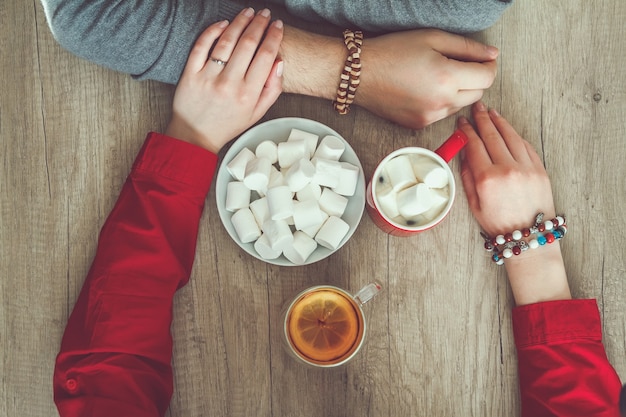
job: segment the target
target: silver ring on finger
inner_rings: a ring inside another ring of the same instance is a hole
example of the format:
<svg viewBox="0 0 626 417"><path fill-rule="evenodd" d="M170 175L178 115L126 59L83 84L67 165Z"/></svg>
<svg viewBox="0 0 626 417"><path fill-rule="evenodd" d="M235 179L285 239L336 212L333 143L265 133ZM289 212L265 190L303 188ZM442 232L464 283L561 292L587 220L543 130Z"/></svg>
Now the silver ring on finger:
<svg viewBox="0 0 626 417"><path fill-rule="evenodd" d="M223 60L211 57L209 57L209 60L217 64L218 65L222 66L226 65L228 61Z"/></svg>

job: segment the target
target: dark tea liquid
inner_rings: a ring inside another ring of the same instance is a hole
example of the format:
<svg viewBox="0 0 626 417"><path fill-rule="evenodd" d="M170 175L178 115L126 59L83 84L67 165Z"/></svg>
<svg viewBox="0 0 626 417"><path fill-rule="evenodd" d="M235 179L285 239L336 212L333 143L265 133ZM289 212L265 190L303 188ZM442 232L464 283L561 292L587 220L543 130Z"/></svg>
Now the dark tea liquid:
<svg viewBox="0 0 626 417"><path fill-rule="evenodd" d="M355 301L349 296L331 288L320 288L301 296L293 305L288 315L286 325L289 342L295 351L305 360L317 364L328 365L340 362L353 354L359 346L364 334L364 324L361 312Z"/></svg>

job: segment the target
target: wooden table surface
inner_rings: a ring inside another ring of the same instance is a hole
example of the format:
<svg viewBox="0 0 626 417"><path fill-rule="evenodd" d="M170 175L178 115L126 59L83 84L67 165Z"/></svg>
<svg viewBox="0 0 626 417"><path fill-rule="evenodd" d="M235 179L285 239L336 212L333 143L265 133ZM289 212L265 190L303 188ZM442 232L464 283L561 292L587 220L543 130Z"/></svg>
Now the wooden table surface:
<svg viewBox="0 0 626 417"><path fill-rule="evenodd" d="M214 191L209 194L201 227L192 279L175 299L174 348L175 390L168 416L298 416L519 416L516 358L510 320L514 303L503 271L491 263L481 247L479 231L459 185L455 205L447 219L435 229L412 238L389 237L377 229L365 213L353 238L331 258L306 267L276 267L256 260L238 248L218 220ZM50 36L39 1L4 0L0 5L0 154L3 162L0 177L0 289L0 416L56 416L52 395L52 369L64 327L95 252L97 235L112 206L147 131L163 129L168 119L173 87L153 82L140 82L76 58L59 47ZM624 139L626 111L626 2L619 0L548 2L529 0L516 2L497 25L475 37L500 47L499 76L484 100L497 109L538 149L552 178L557 210L567 214L571 230L562 245L574 296L597 298L603 319L604 339L609 358L623 379L626 375L626 215L626 143ZM385 287L382 294L365 307L369 328L368 341L354 362L334 370L309 369L294 362L280 347L279 313L283 303L301 289L316 284L333 284L353 291L376 279ZM435 149L455 129L452 117L420 131L404 129L357 108L345 117L337 116L327 101L284 95L264 119L298 115L325 123L351 141L368 177L380 159L398 147L417 145ZM450 164L459 180L458 159Z"/></svg>

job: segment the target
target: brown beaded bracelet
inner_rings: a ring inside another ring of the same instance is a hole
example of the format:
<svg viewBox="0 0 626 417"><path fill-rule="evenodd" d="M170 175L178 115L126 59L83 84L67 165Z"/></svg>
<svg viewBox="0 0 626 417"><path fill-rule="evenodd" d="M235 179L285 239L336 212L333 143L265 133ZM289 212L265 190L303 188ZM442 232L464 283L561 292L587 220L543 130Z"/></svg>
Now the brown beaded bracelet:
<svg viewBox="0 0 626 417"><path fill-rule="evenodd" d="M356 90L360 83L361 64L360 60L360 56L363 39L363 35L361 31L356 31L346 30L343 32L344 42L349 53L344 65L341 76L336 99L333 103L334 108L339 114L344 115L348 113L355 97Z"/></svg>

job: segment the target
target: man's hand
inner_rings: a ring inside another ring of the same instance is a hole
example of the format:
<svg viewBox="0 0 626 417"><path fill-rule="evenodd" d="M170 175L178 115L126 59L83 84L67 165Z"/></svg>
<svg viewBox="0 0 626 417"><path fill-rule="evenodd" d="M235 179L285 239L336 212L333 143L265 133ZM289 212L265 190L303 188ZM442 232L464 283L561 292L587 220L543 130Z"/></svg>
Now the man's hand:
<svg viewBox="0 0 626 417"><path fill-rule="evenodd" d="M467 38L437 30L416 30L399 32L365 40L361 55L362 69L360 86L357 91L355 103L364 107L378 115L410 128L422 128L457 112L462 108L480 100L484 91L492 85L496 75L496 60L499 51L494 47L488 46Z"/></svg>
<svg viewBox="0 0 626 417"><path fill-rule="evenodd" d="M356 93L355 103L382 117L410 128L421 128L455 113L462 108L477 101L482 97L484 90L491 86L496 76L497 49L464 37L437 30L428 29L400 32L364 39L361 57L362 68L360 85ZM341 73L348 53L341 37L329 37L314 34L288 27L281 45L281 56L285 63L284 88L286 92L309 95L334 100Z"/></svg>

